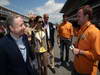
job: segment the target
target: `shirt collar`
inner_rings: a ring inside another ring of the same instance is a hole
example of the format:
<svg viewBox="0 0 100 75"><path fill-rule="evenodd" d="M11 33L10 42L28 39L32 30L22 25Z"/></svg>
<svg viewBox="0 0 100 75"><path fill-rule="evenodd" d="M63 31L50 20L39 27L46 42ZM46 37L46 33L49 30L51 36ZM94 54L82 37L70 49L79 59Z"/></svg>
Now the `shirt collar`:
<svg viewBox="0 0 100 75"><path fill-rule="evenodd" d="M91 22L89 21L88 20L85 24L80 27L78 34L80 35L87 27L91 25Z"/></svg>
<svg viewBox="0 0 100 75"><path fill-rule="evenodd" d="M92 22L88 21L83 25L82 24L81 29L91 24L91 23Z"/></svg>
<svg viewBox="0 0 100 75"><path fill-rule="evenodd" d="M16 41L22 41L22 36L18 38L17 38L12 34L10 32L11 37Z"/></svg>

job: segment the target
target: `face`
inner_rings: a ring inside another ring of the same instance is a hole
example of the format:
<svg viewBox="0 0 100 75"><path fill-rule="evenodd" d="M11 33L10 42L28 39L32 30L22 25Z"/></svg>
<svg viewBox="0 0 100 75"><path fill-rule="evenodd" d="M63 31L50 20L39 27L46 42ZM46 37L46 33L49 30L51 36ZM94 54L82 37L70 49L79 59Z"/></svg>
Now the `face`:
<svg viewBox="0 0 100 75"><path fill-rule="evenodd" d="M63 21L66 22L67 20L67 16L63 16Z"/></svg>
<svg viewBox="0 0 100 75"><path fill-rule="evenodd" d="M37 28L40 29L42 28L43 21L42 18L39 18Z"/></svg>
<svg viewBox="0 0 100 75"><path fill-rule="evenodd" d="M79 25L83 25L84 24L86 20L86 16L83 14L83 10L81 9L80 9L77 14L77 20Z"/></svg>
<svg viewBox="0 0 100 75"><path fill-rule="evenodd" d="M10 26L10 29L12 33L18 36L19 36L23 35L25 30L25 26L24 21L22 17L19 17L14 19L14 23L13 24L15 25Z"/></svg>
<svg viewBox="0 0 100 75"><path fill-rule="evenodd" d="M45 16L44 14L44 21L46 21L47 22L49 18L50 17L46 14Z"/></svg>

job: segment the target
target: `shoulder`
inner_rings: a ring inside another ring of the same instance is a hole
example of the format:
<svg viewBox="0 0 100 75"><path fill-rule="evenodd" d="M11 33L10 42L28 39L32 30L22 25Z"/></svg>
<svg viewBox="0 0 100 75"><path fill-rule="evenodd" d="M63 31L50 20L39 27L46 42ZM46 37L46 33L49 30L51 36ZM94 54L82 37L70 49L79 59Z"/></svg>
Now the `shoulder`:
<svg viewBox="0 0 100 75"><path fill-rule="evenodd" d="M95 25L91 25L88 29L88 33L90 36L95 38L99 36L100 32L98 28L95 27Z"/></svg>
<svg viewBox="0 0 100 75"><path fill-rule="evenodd" d="M87 30L91 33L95 33L94 34L99 31L98 27L97 29L95 25L90 25L89 29Z"/></svg>
<svg viewBox="0 0 100 75"><path fill-rule="evenodd" d="M51 22L48 23L51 25L53 25L53 23Z"/></svg>
<svg viewBox="0 0 100 75"><path fill-rule="evenodd" d="M72 23L68 21L67 24L71 26L72 26Z"/></svg>
<svg viewBox="0 0 100 75"><path fill-rule="evenodd" d="M22 36L24 41L26 40L28 43L28 36L26 35L24 35Z"/></svg>
<svg viewBox="0 0 100 75"><path fill-rule="evenodd" d="M23 38L27 38L29 37L25 34L24 36L23 34Z"/></svg>
<svg viewBox="0 0 100 75"><path fill-rule="evenodd" d="M5 47L7 44L7 38L9 37L5 36L4 37L0 39L0 47L4 47L3 46Z"/></svg>
<svg viewBox="0 0 100 75"><path fill-rule="evenodd" d="M56 29L56 28L55 24L54 24L50 22L49 21L49 26L54 29Z"/></svg>
<svg viewBox="0 0 100 75"><path fill-rule="evenodd" d="M49 22L49 24L52 28L54 24L51 22Z"/></svg>

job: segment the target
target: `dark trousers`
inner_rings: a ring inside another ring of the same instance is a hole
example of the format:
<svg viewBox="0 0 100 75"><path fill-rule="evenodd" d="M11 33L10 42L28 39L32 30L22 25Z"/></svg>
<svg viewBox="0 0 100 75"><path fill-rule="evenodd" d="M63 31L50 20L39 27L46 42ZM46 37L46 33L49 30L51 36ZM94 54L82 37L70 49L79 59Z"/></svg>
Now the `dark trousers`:
<svg viewBox="0 0 100 75"><path fill-rule="evenodd" d="M60 59L62 63L64 60L64 52L65 54L65 61L68 61L69 59L69 48L71 44L71 41L68 39L66 39L62 40L61 38L60 43Z"/></svg>

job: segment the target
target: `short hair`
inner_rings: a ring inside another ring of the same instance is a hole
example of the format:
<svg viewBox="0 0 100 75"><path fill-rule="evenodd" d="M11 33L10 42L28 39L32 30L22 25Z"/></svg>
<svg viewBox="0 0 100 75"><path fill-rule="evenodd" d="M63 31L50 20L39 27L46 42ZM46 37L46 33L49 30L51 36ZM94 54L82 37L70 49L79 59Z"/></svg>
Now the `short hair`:
<svg viewBox="0 0 100 75"><path fill-rule="evenodd" d="M6 24L9 26L14 25L13 22L14 24L14 19L19 18L17 17L22 17L19 15L15 15L13 16L11 15L7 17Z"/></svg>
<svg viewBox="0 0 100 75"><path fill-rule="evenodd" d="M91 6L90 5L86 5L81 7L78 9L82 9L84 14L84 15L88 15L89 16L89 20L92 20L93 18L93 10Z"/></svg>
<svg viewBox="0 0 100 75"><path fill-rule="evenodd" d="M6 23L8 31L10 31L10 30L9 26L13 26L14 24L14 19L15 19L17 18L22 16L18 15L14 15L16 16L9 15L6 20Z"/></svg>
<svg viewBox="0 0 100 75"><path fill-rule="evenodd" d="M49 16L46 12L43 16L45 19L45 17L49 17Z"/></svg>

